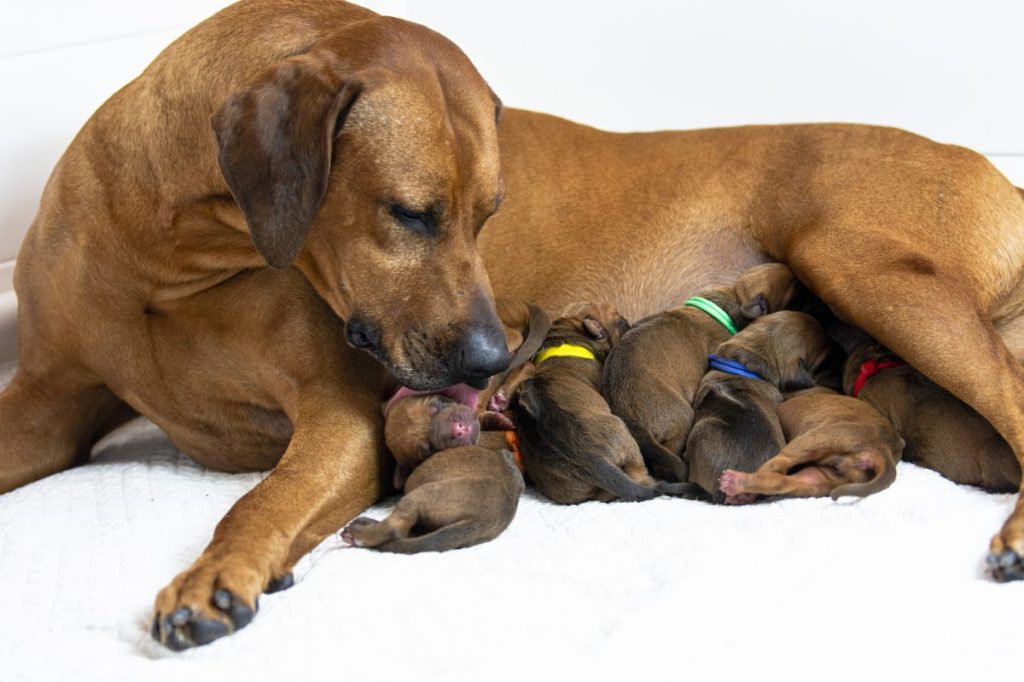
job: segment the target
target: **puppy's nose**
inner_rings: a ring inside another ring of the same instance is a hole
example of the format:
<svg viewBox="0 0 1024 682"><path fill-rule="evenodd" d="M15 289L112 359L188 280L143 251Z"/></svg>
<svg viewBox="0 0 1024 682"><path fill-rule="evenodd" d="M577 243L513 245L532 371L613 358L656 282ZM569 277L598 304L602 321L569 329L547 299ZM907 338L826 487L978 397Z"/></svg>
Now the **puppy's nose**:
<svg viewBox="0 0 1024 682"><path fill-rule="evenodd" d="M511 361L503 328L498 326L479 326L472 329L463 339L459 349L459 369L465 378L466 382L472 384L476 381L483 380L500 373L508 367Z"/></svg>
<svg viewBox="0 0 1024 682"><path fill-rule="evenodd" d="M457 421L452 424L452 437L456 439L464 439L471 431L469 424L461 421Z"/></svg>
<svg viewBox="0 0 1024 682"><path fill-rule="evenodd" d="M381 337L379 329L374 325L359 317L352 317L346 323L346 338L349 344L354 347L372 352L376 352L380 350Z"/></svg>

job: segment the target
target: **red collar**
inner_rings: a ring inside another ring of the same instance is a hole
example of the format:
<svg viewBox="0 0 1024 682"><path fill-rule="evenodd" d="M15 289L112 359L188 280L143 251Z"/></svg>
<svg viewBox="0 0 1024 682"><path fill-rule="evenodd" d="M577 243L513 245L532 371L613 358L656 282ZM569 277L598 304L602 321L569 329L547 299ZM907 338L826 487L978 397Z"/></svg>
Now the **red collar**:
<svg viewBox="0 0 1024 682"><path fill-rule="evenodd" d="M887 369L900 366L904 366L909 364L902 360L890 360L886 361L872 360L867 360L861 365L858 376L854 383L851 395L857 397L868 380L881 371Z"/></svg>

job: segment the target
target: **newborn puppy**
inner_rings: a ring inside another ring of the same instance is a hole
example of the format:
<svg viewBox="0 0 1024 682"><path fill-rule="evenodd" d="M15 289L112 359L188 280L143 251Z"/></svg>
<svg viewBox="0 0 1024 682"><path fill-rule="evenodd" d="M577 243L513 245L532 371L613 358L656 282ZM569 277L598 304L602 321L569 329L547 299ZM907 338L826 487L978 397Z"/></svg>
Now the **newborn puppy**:
<svg viewBox="0 0 1024 682"><path fill-rule="evenodd" d="M604 368L603 391L612 412L623 420L638 443L646 465L655 478L672 481L687 481L687 471L681 455L693 421L692 403L699 384L707 369L707 355L751 320L782 309L792 300L799 286L790 269L780 262L754 266L742 274L733 285L707 289L680 307L643 319L628 332L610 353Z"/></svg>
<svg viewBox="0 0 1024 682"><path fill-rule="evenodd" d="M844 370L844 390L869 404L890 421L906 443L903 454L905 460L933 469L954 482L972 485L996 492L1014 492L1018 490L1021 477L1020 466L1010 447L989 422L964 403L889 352L883 345L865 335L865 339L851 349Z"/></svg>
<svg viewBox="0 0 1024 682"><path fill-rule="evenodd" d="M421 463L411 474L405 484L406 492L386 519L378 521L365 517L356 518L341 532L342 539L349 544L388 552L407 553L447 550L475 545L495 538L509 525L515 514L525 484L509 450L470 445L441 450Z"/></svg>
<svg viewBox="0 0 1024 682"><path fill-rule="evenodd" d="M718 347L713 356L712 368L701 381L694 402L694 424L686 443L684 458L688 465L690 480L698 485L717 503L725 502L726 494L719 489L719 480L726 469L752 472L780 451L786 443L776 412L783 399L782 392L814 387L813 373L829 356L830 346L821 326L809 315L793 311L782 311L756 319L745 329ZM742 502L754 499L750 496L732 500Z"/></svg>
<svg viewBox="0 0 1024 682"><path fill-rule="evenodd" d="M648 473L637 445L623 422L612 414L600 392L603 360L629 325L610 305L577 304L564 309L561 317L553 322L548 336L535 360L535 375L520 385L513 399L513 408L526 473L537 488L556 503L572 504L590 500L642 500L665 494L687 495L694 489L686 484L656 483Z"/></svg>
<svg viewBox="0 0 1024 682"><path fill-rule="evenodd" d="M744 473L728 469L721 476L720 489L726 495L725 503L747 501L750 495L777 495L799 497L817 497L829 495L835 500L846 494L863 497L887 488L896 478L895 464L900 458L904 444L892 424L865 402L818 387L799 392L782 403L777 413L787 444L780 453L766 462L755 473Z"/></svg>

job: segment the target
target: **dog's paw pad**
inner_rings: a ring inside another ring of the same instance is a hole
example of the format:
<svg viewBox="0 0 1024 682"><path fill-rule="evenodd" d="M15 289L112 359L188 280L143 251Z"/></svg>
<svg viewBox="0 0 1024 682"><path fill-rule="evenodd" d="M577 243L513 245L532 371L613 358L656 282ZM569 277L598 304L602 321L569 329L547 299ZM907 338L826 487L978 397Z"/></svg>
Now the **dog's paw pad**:
<svg viewBox="0 0 1024 682"><path fill-rule="evenodd" d="M266 594L271 594L286 590L293 586L295 581L293 574L290 572L280 577L272 579L268 584L264 592Z"/></svg>
<svg viewBox="0 0 1024 682"><path fill-rule="evenodd" d="M734 497L740 495L744 490L744 484L747 478L746 474L732 470L726 470L720 475L719 486L722 492L728 497Z"/></svg>

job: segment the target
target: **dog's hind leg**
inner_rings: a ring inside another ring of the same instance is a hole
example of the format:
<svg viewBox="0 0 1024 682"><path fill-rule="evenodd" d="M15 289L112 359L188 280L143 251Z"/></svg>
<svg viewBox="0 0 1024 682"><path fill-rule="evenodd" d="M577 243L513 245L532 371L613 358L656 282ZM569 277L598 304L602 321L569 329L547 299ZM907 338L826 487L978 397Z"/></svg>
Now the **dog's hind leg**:
<svg viewBox="0 0 1024 682"><path fill-rule="evenodd" d="M375 548L381 551L407 554L432 551L442 551L470 546L490 539L474 521L467 519L463 519L418 536L400 538L386 542Z"/></svg>
<svg viewBox="0 0 1024 682"><path fill-rule="evenodd" d="M42 371L21 367L9 386L0 395L0 493L6 492L87 460L93 443L105 420L115 412L121 401L92 374L79 368L50 369Z"/></svg>
<svg viewBox="0 0 1024 682"><path fill-rule="evenodd" d="M790 259L796 273L843 318L868 332L938 384L968 404L991 423L1012 448L1018 461L1024 461L1024 370L1006 347L990 320L990 311L999 295L993 285L1000 262L967 267L959 263L937 263L923 253L905 252L892 244L852 239L857 230L832 230L824 239L810 240ZM989 565L996 580L1024 579L1024 504L1019 497L1014 510L990 546ZM834 253L860 253L860 259L835 258Z"/></svg>

